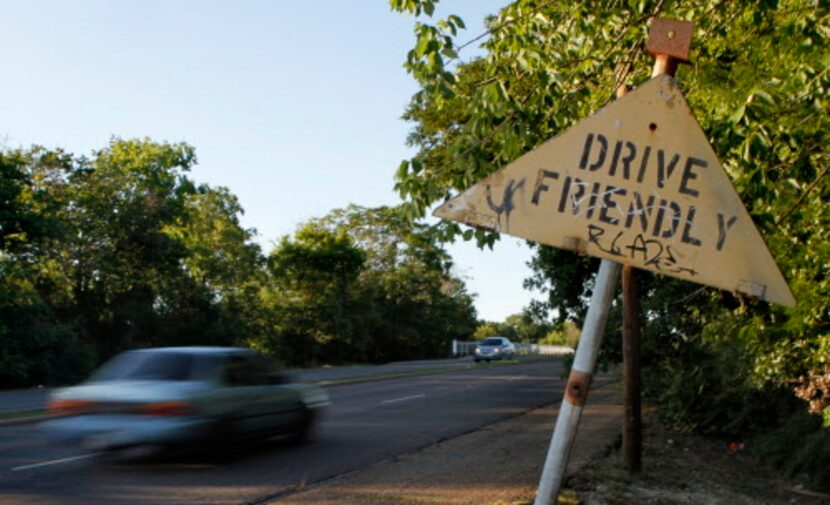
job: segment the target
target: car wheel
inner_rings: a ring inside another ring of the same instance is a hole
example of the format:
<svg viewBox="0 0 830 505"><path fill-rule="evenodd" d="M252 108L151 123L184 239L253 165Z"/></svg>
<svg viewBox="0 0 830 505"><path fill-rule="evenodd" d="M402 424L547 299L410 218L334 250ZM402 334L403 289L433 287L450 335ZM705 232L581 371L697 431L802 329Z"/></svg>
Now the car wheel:
<svg viewBox="0 0 830 505"><path fill-rule="evenodd" d="M241 435L235 423L232 419L222 419L216 423L210 433L208 440L201 449L205 451L210 457L223 458L236 449L241 438Z"/></svg>
<svg viewBox="0 0 830 505"><path fill-rule="evenodd" d="M475 363L479 363L481 360L476 358L475 360L474 358Z"/></svg>
<svg viewBox="0 0 830 505"><path fill-rule="evenodd" d="M292 441L299 444L307 443L313 441L316 437L316 429L317 413L311 409L304 408L301 420L297 427L297 428L292 437Z"/></svg>

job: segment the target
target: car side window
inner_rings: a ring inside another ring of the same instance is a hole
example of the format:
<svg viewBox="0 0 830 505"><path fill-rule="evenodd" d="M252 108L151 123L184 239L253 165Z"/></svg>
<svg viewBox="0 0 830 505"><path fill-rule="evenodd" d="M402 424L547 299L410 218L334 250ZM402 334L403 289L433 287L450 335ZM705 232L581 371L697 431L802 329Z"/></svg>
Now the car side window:
<svg viewBox="0 0 830 505"><path fill-rule="evenodd" d="M287 378L282 372L282 367L278 362L263 355L257 354L230 355L227 360L224 375L225 383L231 386L245 386L282 384L288 382Z"/></svg>
<svg viewBox="0 0 830 505"><path fill-rule="evenodd" d="M226 359L224 374L224 379L226 384L233 387L246 386L251 385L255 383L255 375L254 371L250 365L250 360L248 356L242 355L231 355Z"/></svg>
<svg viewBox="0 0 830 505"><path fill-rule="evenodd" d="M261 355L257 354L249 357L250 359L250 365L252 372L252 376L253 384L258 385L266 385L271 384L269 375L269 371L266 358Z"/></svg>
<svg viewBox="0 0 830 505"><path fill-rule="evenodd" d="M260 379L263 384L277 385L289 382L287 378L283 373L283 367L277 360L265 355L257 355L257 360L261 370L261 377Z"/></svg>
<svg viewBox="0 0 830 505"><path fill-rule="evenodd" d="M268 375L268 380L270 384L277 384L275 385L290 383L291 381L290 377L286 374L285 374L282 366L275 362L271 362L273 363L273 367Z"/></svg>

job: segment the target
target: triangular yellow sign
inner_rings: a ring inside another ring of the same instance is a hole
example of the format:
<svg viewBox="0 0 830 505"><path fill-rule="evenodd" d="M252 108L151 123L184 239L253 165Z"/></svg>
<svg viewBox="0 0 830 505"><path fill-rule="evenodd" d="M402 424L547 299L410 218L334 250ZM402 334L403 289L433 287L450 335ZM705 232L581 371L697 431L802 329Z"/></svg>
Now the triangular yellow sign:
<svg viewBox="0 0 830 505"><path fill-rule="evenodd" d="M673 78L663 75L651 80L464 191L435 210L435 216L563 248L730 291L735 291L787 306L795 306L795 299Z"/></svg>

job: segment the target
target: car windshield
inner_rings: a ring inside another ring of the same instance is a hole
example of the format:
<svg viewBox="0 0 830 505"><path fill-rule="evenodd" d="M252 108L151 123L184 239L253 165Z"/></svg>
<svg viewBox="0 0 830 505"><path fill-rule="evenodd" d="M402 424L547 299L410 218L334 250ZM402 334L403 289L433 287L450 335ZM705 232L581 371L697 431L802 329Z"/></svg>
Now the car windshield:
<svg viewBox="0 0 830 505"><path fill-rule="evenodd" d="M101 382L121 380L144 380L177 381L189 380L192 376L193 362L193 357L189 354L178 352L129 352L118 355L108 362L90 377L89 382Z"/></svg>
<svg viewBox="0 0 830 505"><path fill-rule="evenodd" d="M485 338L481 343L481 345L490 346L498 346L502 345L502 340L498 338Z"/></svg>

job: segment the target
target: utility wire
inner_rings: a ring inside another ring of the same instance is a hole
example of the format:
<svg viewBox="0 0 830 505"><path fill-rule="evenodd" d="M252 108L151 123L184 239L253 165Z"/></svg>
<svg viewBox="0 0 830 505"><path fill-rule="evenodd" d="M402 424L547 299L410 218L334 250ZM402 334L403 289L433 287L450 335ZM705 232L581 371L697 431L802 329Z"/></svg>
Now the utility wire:
<svg viewBox="0 0 830 505"><path fill-rule="evenodd" d="M535 9L524 14L507 20L487 30L464 43L463 43L456 47L456 53L458 53L467 47L496 32L512 24L537 14L545 7L551 4L553 0L549 0L542 3ZM460 58L455 57L448 60L447 63L450 63Z"/></svg>
<svg viewBox="0 0 830 505"><path fill-rule="evenodd" d="M803 204L809 194L818 184L821 180L827 173L830 169L830 165L827 165L822 172L811 184L804 192L796 203L775 222L775 226L777 227L791 215L797 208Z"/></svg>

